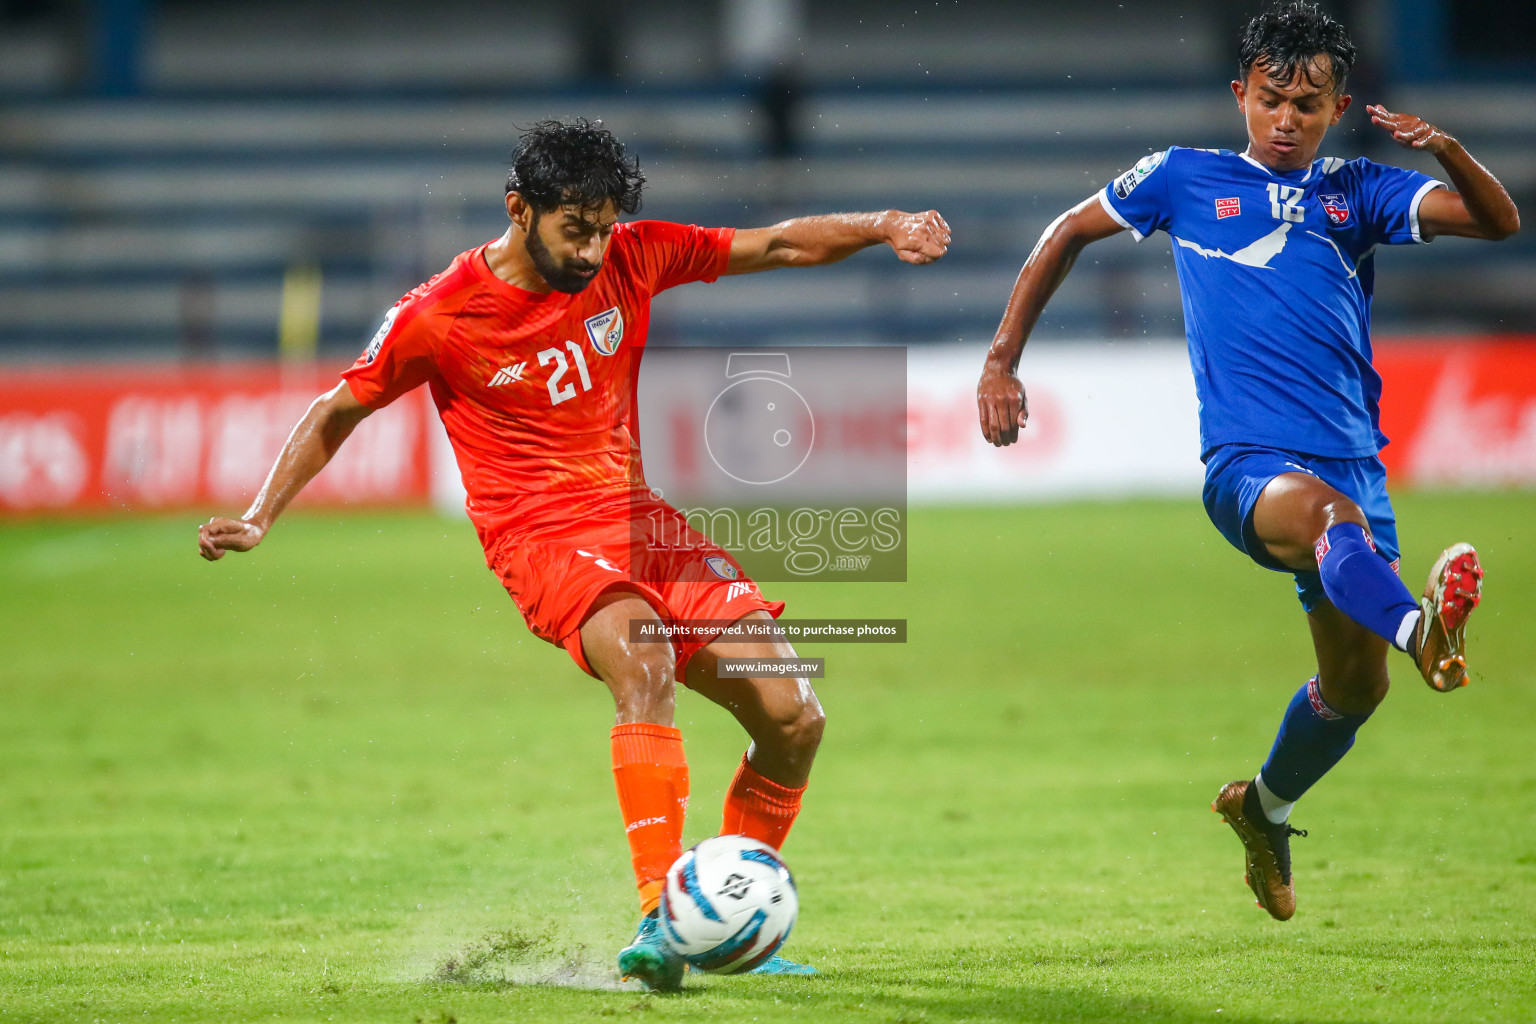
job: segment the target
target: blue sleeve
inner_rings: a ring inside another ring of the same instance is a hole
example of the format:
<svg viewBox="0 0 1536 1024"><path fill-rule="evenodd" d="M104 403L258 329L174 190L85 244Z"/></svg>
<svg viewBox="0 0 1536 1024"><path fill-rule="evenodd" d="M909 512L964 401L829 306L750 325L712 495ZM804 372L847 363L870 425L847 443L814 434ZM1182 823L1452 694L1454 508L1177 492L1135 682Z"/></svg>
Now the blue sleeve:
<svg viewBox="0 0 1536 1024"><path fill-rule="evenodd" d="M1418 210L1424 196L1437 187L1444 187L1443 183L1423 173L1376 163L1362 158L1352 162L1356 177L1355 183L1357 206L1361 211L1363 224L1375 242L1382 244L1405 244L1425 241L1419 230Z"/></svg>
<svg viewBox="0 0 1536 1024"><path fill-rule="evenodd" d="M1101 204L1114 220L1132 231L1138 241L1158 230L1166 230L1171 221L1171 208L1168 166L1174 149L1145 156L1133 167L1111 181L1099 195Z"/></svg>

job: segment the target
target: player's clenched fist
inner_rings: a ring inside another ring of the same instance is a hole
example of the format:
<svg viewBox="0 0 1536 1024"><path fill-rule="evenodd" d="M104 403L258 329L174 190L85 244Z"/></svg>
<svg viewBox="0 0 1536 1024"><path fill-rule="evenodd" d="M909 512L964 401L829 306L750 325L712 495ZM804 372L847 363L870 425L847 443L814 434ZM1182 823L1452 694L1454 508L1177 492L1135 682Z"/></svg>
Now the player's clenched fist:
<svg viewBox="0 0 1536 1024"><path fill-rule="evenodd" d="M1380 105L1367 106L1373 124L1390 130L1395 141L1408 148L1422 149L1435 155L1455 141L1452 137L1415 115L1404 113L1393 113Z"/></svg>
<svg viewBox="0 0 1536 1024"><path fill-rule="evenodd" d="M222 558L226 551L244 552L254 548L263 538L265 530L248 521L219 517L215 517L199 527L199 554L210 562Z"/></svg>
<svg viewBox="0 0 1536 1024"><path fill-rule="evenodd" d="M1022 383L1016 374L988 366L983 373L977 386L977 400L981 431L987 440L995 446L1006 446L1017 441L1020 428L1027 424L1028 415L1027 400Z"/></svg>
<svg viewBox="0 0 1536 1024"><path fill-rule="evenodd" d="M944 256L950 243L950 227L938 211L930 210L923 213L908 213L892 210L888 238L889 243L902 261L914 264L929 264Z"/></svg>

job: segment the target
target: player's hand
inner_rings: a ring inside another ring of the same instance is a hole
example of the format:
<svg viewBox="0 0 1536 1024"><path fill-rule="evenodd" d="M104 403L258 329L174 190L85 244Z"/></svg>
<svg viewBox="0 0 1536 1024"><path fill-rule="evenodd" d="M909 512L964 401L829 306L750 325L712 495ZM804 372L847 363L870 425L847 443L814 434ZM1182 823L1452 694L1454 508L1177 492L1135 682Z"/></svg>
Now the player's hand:
<svg viewBox="0 0 1536 1024"><path fill-rule="evenodd" d="M1415 115L1404 113L1393 113L1380 105L1371 105L1366 108L1371 116L1372 123L1391 131L1394 140L1406 148L1419 149L1436 155L1457 140Z"/></svg>
<svg viewBox="0 0 1536 1024"><path fill-rule="evenodd" d="M977 386L977 401L981 431L988 442L999 447L1017 442L1019 430L1027 425L1028 414L1027 399L1022 383L1016 373L995 369L989 366L984 371Z"/></svg>
<svg viewBox="0 0 1536 1024"><path fill-rule="evenodd" d="M250 521L221 517L214 517L199 527L199 554L206 560L215 561L223 557L226 551L244 552L253 549L264 537L265 529Z"/></svg>
<svg viewBox="0 0 1536 1024"><path fill-rule="evenodd" d="M923 213L907 213L900 211L890 211L887 240L900 259L911 264L929 264L941 258L947 251L950 241L950 227L938 211L930 210Z"/></svg>

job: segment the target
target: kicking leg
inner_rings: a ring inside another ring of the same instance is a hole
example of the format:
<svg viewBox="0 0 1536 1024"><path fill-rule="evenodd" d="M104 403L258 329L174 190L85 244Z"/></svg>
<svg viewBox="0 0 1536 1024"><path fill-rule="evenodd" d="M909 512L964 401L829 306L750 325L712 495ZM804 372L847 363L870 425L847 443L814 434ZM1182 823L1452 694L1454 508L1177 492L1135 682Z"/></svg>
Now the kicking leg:
<svg viewBox="0 0 1536 1024"><path fill-rule="evenodd" d="M787 641L750 641L718 640L699 651L689 662L687 676L688 686L731 712L752 740L727 794L722 825L722 834L740 833L780 848L798 812L824 726L824 714L809 680L799 677L721 678L717 670L721 658L795 658L795 651ZM757 611L746 618L772 622L767 612Z"/></svg>
<svg viewBox="0 0 1536 1024"><path fill-rule="evenodd" d="M801 677L723 678L717 673L721 658L795 658L793 647L785 640L745 642L721 639L698 651L689 662L686 676L689 687L730 711L752 739L726 796L721 834L742 834L780 849L798 813L824 726L824 714L808 679ZM749 973L807 975L816 973L815 968L774 955ZM757 610L744 618L771 623L771 615Z"/></svg>

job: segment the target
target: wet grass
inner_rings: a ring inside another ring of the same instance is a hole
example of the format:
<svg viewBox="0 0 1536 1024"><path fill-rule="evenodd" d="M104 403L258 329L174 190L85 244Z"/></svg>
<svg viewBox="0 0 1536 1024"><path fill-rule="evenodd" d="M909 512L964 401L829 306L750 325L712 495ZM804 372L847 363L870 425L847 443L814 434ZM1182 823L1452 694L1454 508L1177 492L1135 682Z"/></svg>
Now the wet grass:
<svg viewBox="0 0 1536 1024"><path fill-rule="evenodd" d="M1475 685L1448 697L1430 693L1402 660L1396 689L1337 771L1297 808L1298 917L1278 925L1250 905L1236 842L1206 807L1218 787L1262 760L1284 701L1309 672L1307 629L1285 578L1245 564L1187 502L923 511L914 516L909 584L769 587L798 616L908 618L908 645L807 645L827 662L828 735L803 815L786 850L804 901L790 952L821 967L818 978L691 978L682 997L655 997L618 984L610 958L634 928L633 898L607 761L607 695L531 635L483 565L469 526L420 515L293 516L254 555L209 566L196 558L190 519L28 524L0 531L0 1021L299 1019L434 1022L636 1019L728 1021L1526 1021L1536 1018L1536 764L1529 755L1536 705L1531 622L1536 622L1536 495L1399 497L1408 577L1413 579L1451 539L1476 541L1489 571L1486 604L1472 623ZM688 694L678 704L694 775L689 841L708 835L743 740L723 712Z"/></svg>

